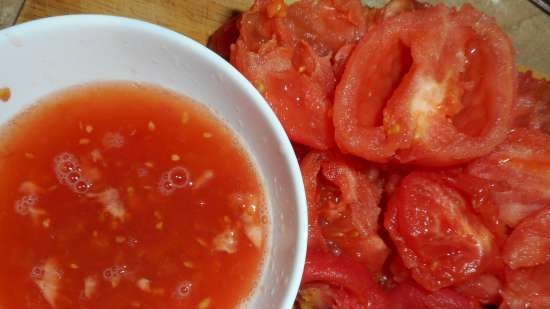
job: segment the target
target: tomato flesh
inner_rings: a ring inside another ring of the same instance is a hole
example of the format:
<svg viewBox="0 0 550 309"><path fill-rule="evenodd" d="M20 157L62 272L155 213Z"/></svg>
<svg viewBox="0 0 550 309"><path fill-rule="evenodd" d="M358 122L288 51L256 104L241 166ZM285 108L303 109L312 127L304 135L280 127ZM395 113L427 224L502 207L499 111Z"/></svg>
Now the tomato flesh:
<svg viewBox="0 0 550 309"><path fill-rule="evenodd" d="M340 155L329 153L312 152L304 158L301 165L308 202L309 226L309 247L325 248L337 255L345 253L363 263L374 273L379 273L386 258L389 250L378 234L378 217L380 213L379 203L381 194L381 187L377 182L377 174L376 170Z"/></svg>
<svg viewBox="0 0 550 309"><path fill-rule="evenodd" d="M496 248L493 235L489 231L474 214L465 198L456 190L446 184L438 175L419 172L413 172L404 178L389 202L384 221L384 225L388 231L406 267L411 270L413 278L425 288L432 291L464 281L478 274L488 267L495 252Z"/></svg>
<svg viewBox="0 0 550 309"><path fill-rule="evenodd" d="M334 118L336 142L341 150L374 161L385 162L391 159L427 165L447 165L459 163L488 153L505 138L511 122L511 113L516 97L516 78L513 48L509 40L493 21L468 6L456 11L442 6L436 6L431 8L404 13L388 19L373 27L358 44L350 58L335 93Z"/></svg>
<svg viewBox="0 0 550 309"><path fill-rule="evenodd" d="M550 205L545 208L525 219L516 227L504 245L503 254L505 262L513 269L536 266L550 262Z"/></svg>

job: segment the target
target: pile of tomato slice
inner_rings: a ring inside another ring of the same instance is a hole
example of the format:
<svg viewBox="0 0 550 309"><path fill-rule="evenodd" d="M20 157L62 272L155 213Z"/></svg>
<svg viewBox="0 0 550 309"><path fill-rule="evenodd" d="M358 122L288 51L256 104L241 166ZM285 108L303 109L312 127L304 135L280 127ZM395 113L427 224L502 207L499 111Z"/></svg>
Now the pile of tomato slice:
<svg viewBox="0 0 550 309"><path fill-rule="evenodd" d="M390 308L417 309L498 307L503 308L550 308L550 81L534 78L531 72L519 73L516 68L514 48L510 40L491 18L466 5L460 8L424 4L411 0L392 0L383 8L364 7L359 0L300 0L288 4L281 0L257 0L249 10L229 21L211 37L210 46L243 73L266 99L295 145L300 162L308 201L309 229L308 255L302 285L294 306L301 309Z"/></svg>

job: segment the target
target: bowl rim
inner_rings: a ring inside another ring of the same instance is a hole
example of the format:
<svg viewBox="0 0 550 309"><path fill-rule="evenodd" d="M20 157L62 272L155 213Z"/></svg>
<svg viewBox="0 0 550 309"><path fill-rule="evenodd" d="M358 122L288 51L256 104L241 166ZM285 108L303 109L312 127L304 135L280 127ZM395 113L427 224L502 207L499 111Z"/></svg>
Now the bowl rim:
<svg viewBox="0 0 550 309"><path fill-rule="evenodd" d="M295 209L297 226L296 245L294 252L292 275L289 279L282 302L283 308L292 308L299 288L304 269L306 259L308 226L306 194L300 168L291 143L282 125L263 97L257 90L235 67L205 46L181 33L149 22L127 17L104 14L72 14L41 18L29 21L0 30L0 36L14 37L24 32L26 36L35 31L44 31L44 27L80 24L95 24L99 23L110 26L127 26L134 27L139 31L147 31L166 40L176 41L211 63L224 74L229 76L251 99L262 117L268 120L269 124L277 138L276 142L279 146L280 152L289 169L292 183L290 190L294 191L296 199Z"/></svg>

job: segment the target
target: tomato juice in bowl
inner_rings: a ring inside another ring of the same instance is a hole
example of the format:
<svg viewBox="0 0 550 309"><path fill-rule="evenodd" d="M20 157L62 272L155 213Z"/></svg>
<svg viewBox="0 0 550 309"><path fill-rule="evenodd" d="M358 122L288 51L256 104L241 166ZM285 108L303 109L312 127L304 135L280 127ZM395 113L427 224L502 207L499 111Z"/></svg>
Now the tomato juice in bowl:
<svg viewBox="0 0 550 309"><path fill-rule="evenodd" d="M0 307L59 308L95 307L94 299L111 308L134 306L172 306L176 308L225 308L239 305L245 308L290 308L298 287L305 257L306 223L305 197L297 163L290 144L276 118L258 93L236 70L202 46L180 35L156 26L124 18L88 15L51 18L17 26L0 32L0 65L7 74L0 79L1 86L10 88L11 98L0 106L2 183L0 213L3 258L0 277Z"/></svg>

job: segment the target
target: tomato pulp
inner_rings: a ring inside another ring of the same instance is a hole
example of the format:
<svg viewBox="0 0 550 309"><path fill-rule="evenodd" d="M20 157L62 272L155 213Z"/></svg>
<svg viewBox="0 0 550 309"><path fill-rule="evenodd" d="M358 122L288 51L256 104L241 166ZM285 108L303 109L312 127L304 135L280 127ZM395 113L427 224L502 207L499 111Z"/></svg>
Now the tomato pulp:
<svg viewBox="0 0 550 309"><path fill-rule="evenodd" d="M204 107L167 91L150 86L119 83L107 83L78 87L50 98L18 117L4 130L0 146L0 253L0 308L195 308L202 305L211 308L234 308L249 295L259 277L266 240L263 189L252 162L238 140L225 124ZM217 282L231 282L221 289Z"/></svg>

